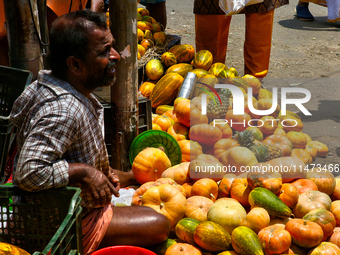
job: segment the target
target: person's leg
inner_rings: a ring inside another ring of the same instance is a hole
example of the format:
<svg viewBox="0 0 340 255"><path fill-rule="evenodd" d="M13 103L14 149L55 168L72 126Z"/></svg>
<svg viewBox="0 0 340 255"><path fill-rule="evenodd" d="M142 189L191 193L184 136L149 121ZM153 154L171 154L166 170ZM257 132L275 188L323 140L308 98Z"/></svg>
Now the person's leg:
<svg viewBox="0 0 340 255"><path fill-rule="evenodd" d="M131 245L143 247L151 246L163 242L168 237L170 230L170 222L165 216L148 207L142 206L129 206L117 207L113 206L113 216L111 222L101 243L97 249L117 245Z"/></svg>
<svg viewBox="0 0 340 255"><path fill-rule="evenodd" d="M220 62L225 64L226 53L227 49L228 37L229 29L231 18L230 16L220 15L199 15L195 14L195 34L196 52L203 50L209 50L213 55L213 63Z"/></svg>
<svg viewBox="0 0 340 255"><path fill-rule="evenodd" d="M313 21L314 19L313 15L310 13L309 8L309 2L303 2L299 1L296 7L296 17L301 20L306 21Z"/></svg>
<svg viewBox="0 0 340 255"><path fill-rule="evenodd" d="M250 14L246 14L246 31L244 47L244 74L250 74L256 77L261 78L265 77L268 71L270 58L271 46L273 24L274 14L274 10L266 12Z"/></svg>
<svg viewBox="0 0 340 255"><path fill-rule="evenodd" d="M146 8L149 12L151 17L153 17L156 21L161 23L165 30L167 23L166 5L165 1L163 2L159 2L152 4L146 4Z"/></svg>

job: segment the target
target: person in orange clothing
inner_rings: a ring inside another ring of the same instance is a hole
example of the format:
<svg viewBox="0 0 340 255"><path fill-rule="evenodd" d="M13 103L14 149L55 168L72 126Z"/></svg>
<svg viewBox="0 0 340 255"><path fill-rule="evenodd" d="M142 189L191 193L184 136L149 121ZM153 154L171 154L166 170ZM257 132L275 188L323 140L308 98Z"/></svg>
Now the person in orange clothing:
<svg viewBox="0 0 340 255"><path fill-rule="evenodd" d="M240 12L246 15L244 51L244 74L250 74L260 79L264 78L268 74L270 55L274 13L274 9L286 4L288 4L288 0L265 0L261 3L247 6ZM194 0L195 27L195 35L196 51L203 50L208 50L213 54L214 62L218 62L225 63L230 23L232 17L225 14L219 6L219 0Z"/></svg>

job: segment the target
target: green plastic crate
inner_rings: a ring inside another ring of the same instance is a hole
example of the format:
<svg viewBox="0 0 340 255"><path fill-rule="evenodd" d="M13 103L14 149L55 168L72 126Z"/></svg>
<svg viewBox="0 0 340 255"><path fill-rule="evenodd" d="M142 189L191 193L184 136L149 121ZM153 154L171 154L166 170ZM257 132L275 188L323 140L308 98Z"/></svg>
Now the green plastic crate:
<svg viewBox="0 0 340 255"><path fill-rule="evenodd" d="M81 215L82 207L79 205L81 200L80 195L81 190L79 188L67 187L56 189L52 189L36 192L30 192L24 191L12 185L0 185L0 242L3 242L15 245L34 255L70 255L83 254ZM9 203L10 199L12 199L13 203Z"/></svg>

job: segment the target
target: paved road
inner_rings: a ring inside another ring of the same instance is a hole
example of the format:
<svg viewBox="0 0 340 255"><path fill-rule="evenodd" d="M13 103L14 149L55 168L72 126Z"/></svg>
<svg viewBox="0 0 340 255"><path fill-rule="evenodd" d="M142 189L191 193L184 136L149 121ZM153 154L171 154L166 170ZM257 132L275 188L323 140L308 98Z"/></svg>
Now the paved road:
<svg viewBox="0 0 340 255"><path fill-rule="evenodd" d="M340 22L333 23L327 22L327 8L310 3L310 9L315 18L315 22L303 22L294 17L297 0L293 0L290 4L277 9L275 13L270 70L263 84L266 88L277 87L293 87L298 86L308 89L311 93L311 100L304 106L311 112L312 116L305 116L295 107L287 109L297 112L302 117L304 124L303 131L309 134L313 140L318 140L327 144L330 150L328 156L324 158L317 158L315 163L326 164L340 164ZM167 9L168 21L167 32L181 36L183 44L188 43L194 46L194 29L193 0L167 0ZM228 54L226 62L227 66L234 66L242 76L243 62L242 50L244 37L244 15L234 15L232 20L228 45Z"/></svg>

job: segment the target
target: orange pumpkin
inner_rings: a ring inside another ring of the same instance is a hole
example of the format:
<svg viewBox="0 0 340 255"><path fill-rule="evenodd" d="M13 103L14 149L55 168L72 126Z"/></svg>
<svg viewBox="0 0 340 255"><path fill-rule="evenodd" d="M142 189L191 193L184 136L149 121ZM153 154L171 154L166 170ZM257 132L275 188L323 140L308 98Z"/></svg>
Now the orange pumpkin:
<svg viewBox="0 0 340 255"><path fill-rule="evenodd" d="M224 197L230 197L230 192L232 183L237 177L238 179L237 175L233 174L228 174L224 175L220 182L218 186L218 196L219 198Z"/></svg>
<svg viewBox="0 0 340 255"><path fill-rule="evenodd" d="M308 141L306 146L305 149L311 156L313 161L316 157L317 155L317 151L318 152L316 148L308 144Z"/></svg>
<svg viewBox="0 0 340 255"><path fill-rule="evenodd" d="M276 225L269 226L264 228L259 231L258 236L264 250L265 254L279 254L287 250L288 250L291 245L292 240L291 239L291 235L286 229L285 231L285 226L280 224L274 224Z"/></svg>
<svg viewBox="0 0 340 255"><path fill-rule="evenodd" d="M221 122L217 121L213 121L209 124L212 125L218 128L222 131L222 139L231 138L232 138L233 134L233 132L231 128L228 123L227 123L224 121Z"/></svg>
<svg viewBox="0 0 340 255"><path fill-rule="evenodd" d="M257 164L258 163L257 159L255 155L252 151L245 147L241 146L237 146L230 149L225 153L223 155L222 160L222 164L226 166L227 168L231 167L231 171L236 173L236 174L241 172L243 168L247 167L251 167Z"/></svg>
<svg viewBox="0 0 340 255"><path fill-rule="evenodd" d="M195 182L192 187L191 194L193 196L197 195L198 196L203 196L208 198L214 201L217 199L218 195L218 187L217 183L213 180L209 178L203 178L201 179L200 179Z"/></svg>
<svg viewBox="0 0 340 255"><path fill-rule="evenodd" d="M317 223L302 219L292 219L287 222L285 229L286 230L291 234L292 242L302 247L306 248L310 248L320 244L323 237L323 231L322 229Z"/></svg>
<svg viewBox="0 0 340 255"><path fill-rule="evenodd" d="M277 172L272 172L266 173L264 176L264 172L259 171L248 172L247 177L248 185L249 185L251 189L253 189L257 187L262 187L267 189L271 191L275 194L279 193L280 190L282 185L282 181L281 174Z"/></svg>
<svg viewBox="0 0 340 255"><path fill-rule="evenodd" d="M153 181L142 184L139 188L138 187L135 191L133 195L131 205L141 205L142 201L142 196L145 192L147 190L150 188L155 186L155 182Z"/></svg>
<svg viewBox="0 0 340 255"><path fill-rule="evenodd" d="M331 207L330 210L333 214L336 220L336 225L337 227L340 226L340 200L336 200L338 201L334 201L331 203Z"/></svg>
<svg viewBox="0 0 340 255"><path fill-rule="evenodd" d="M245 207L249 207L250 206L248 200L249 193L250 193L252 189L251 188L248 184L247 178L236 178L232 183L230 193L231 198L232 198L236 199L239 203Z"/></svg>
<svg viewBox="0 0 340 255"><path fill-rule="evenodd" d="M273 116L263 116L258 122L259 128L263 134L268 135L269 135L273 134L276 129L278 125L277 122Z"/></svg>
<svg viewBox="0 0 340 255"><path fill-rule="evenodd" d="M135 177L137 181L141 184L151 181L154 181L161 177L162 173L168 168L171 167L171 162L167 155L160 149L150 147L145 149L138 153L133 162L132 166L132 170Z"/></svg>
<svg viewBox="0 0 340 255"><path fill-rule="evenodd" d="M216 142L222 138L222 131L218 128L208 124L199 124L191 127L189 133L190 139L196 141L200 144L205 145L212 145Z"/></svg>
<svg viewBox="0 0 340 255"><path fill-rule="evenodd" d="M208 117L206 115L202 115L202 112L198 108L191 106L190 115L190 126L192 126L200 124L208 124Z"/></svg>
<svg viewBox="0 0 340 255"><path fill-rule="evenodd" d="M291 153L291 156L297 157L299 158L307 165L311 163L312 163L313 159L311 155L304 149L300 149L294 148Z"/></svg>
<svg viewBox="0 0 340 255"><path fill-rule="evenodd" d="M282 183L281 189L279 193L279 197L288 207L292 208L296 203L298 201L299 195L297 188L292 184L290 183L284 183L283 185Z"/></svg>
<svg viewBox="0 0 340 255"><path fill-rule="evenodd" d="M249 122L251 119L250 115L247 113L242 114L244 115L234 115L233 113L233 109L229 110L228 110L225 116L225 119L232 129L236 131L243 131L249 126Z"/></svg>
<svg viewBox="0 0 340 255"><path fill-rule="evenodd" d="M199 249L192 245L187 243L176 243L172 245L166 250L165 255L182 255L180 254L187 255L202 255L201 251Z"/></svg>
<svg viewBox="0 0 340 255"><path fill-rule="evenodd" d="M233 147L239 146L238 142L230 138L226 138L228 139L221 139L215 143L213 148L214 150L214 156L220 161L222 161L223 154L228 150Z"/></svg>
<svg viewBox="0 0 340 255"><path fill-rule="evenodd" d="M168 128L167 132L174 137L177 141L185 139L188 139L189 129L189 128L179 122L175 122L173 125Z"/></svg>
<svg viewBox="0 0 340 255"><path fill-rule="evenodd" d="M187 198L191 197L191 193L192 185L191 183L185 183L181 186L184 188L186 194L186 198Z"/></svg>
<svg viewBox="0 0 340 255"><path fill-rule="evenodd" d="M335 227L332 234L331 235L328 240L330 242L336 244L339 248L340 246L340 227Z"/></svg>
<svg viewBox="0 0 340 255"><path fill-rule="evenodd" d="M149 99L152 92L155 86L155 83L149 82L147 81L143 83L142 84L139 89L139 90L142 94L145 97Z"/></svg>
<svg viewBox="0 0 340 255"><path fill-rule="evenodd" d="M182 155L182 162L190 162L190 160L193 160L197 158L197 156L203 153L202 150L202 146L197 143L197 142L190 140L184 140L186 139L178 141L178 143L181 149Z"/></svg>
<svg viewBox="0 0 340 255"><path fill-rule="evenodd" d="M149 189L143 194L142 199L142 206L147 206L166 216L170 220L171 227L175 227L178 221L184 217L186 210L187 204L186 199L180 191L174 187L169 184L164 184L159 186L153 187Z"/></svg>
<svg viewBox="0 0 340 255"><path fill-rule="evenodd" d="M170 126L174 125L175 122L174 121L172 118L164 115L160 115L156 117L155 118L153 122L153 123L157 124L161 127L163 131L167 131Z"/></svg>
<svg viewBox="0 0 340 255"><path fill-rule="evenodd" d="M292 183L297 189L299 194L301 194L307 191L312 191L310 190L317 191L318 189L318 188L316 184L311 180L307 179L300 179L293 182Z"/></svg>
<svg viewBox="0 0 340 255"><path fill-rule="evenodd" d="M286 116L282 118L281 121L283 127L286 132L293 131L295 131L300 132L303 128L303 124L301 120L301 119L290 116Z"/></svg>
<svg viewBox="0 0 340 255"><path fill-rule="evenodd" d="M340 200L340 176L337 176L335 179L336 184L333 192L330 197L331 197L332 201L339 200Z"/></svg>
<svg viewBox="0 0 340 255"><path fill-rule="evenodd" d="M318 141L310 141L312 142L308 142L307 144L317 149L317 156L319 157L323 157L327 155L328 153L328 147L324 144Z"/></svg>
<svg viewBox="0 0 340 255"><path fill-rule="evenodd" d="M305 148L307 144L307 140L305 136L301 133L296 131L289 131L286 135L286 136L291 142L293 146L293 148Z"/></svg>
<svg viewBox="0 0 340 255"><path fill-rule="evenodd" d="M195 219L202 222L207 220L207 213L209 209L213 204L214 202L210 199L206 197L202 196L192 196L188 198L187 199L187 209L185 215L186 217Z"/></svg>
<svg viewBox="0 0 340 255"><path fill-rule="evenodd" d="M332 173L327 171L324 171L320 168L313 168L313 171L309 171L306 176L306 178L307 178L314 182L317 186L319 191L326 193L328 195L334 194L333 193L336 185L336 181Z"/></svg>
<svg viewBox="0 0 340 255"><path fill-rule="evenodd" d="M275 134L268 136L263 142L266 144L270 145L274 145L278 146L281 150L282 152L282 156L291 156L291 152L293 148L293 145L289 139L284 135L276 134Z"/></svg>
<svg viewBox="0 0 340 255"><path fill-rule="evenodd" d="M167 169L162 173L161 177L167 178L171 178L177 183L181 185L185 183L190 181L189 168L189 166L190 162L185 162L178 164Z"/></svg>
<svg viewBox="0 0 340 255"><path fill-rule="evenodd" d="M273 104L273 100L271 99L260 98L254 105L254 108L258 110L267 110L271 109L271 108ZM275 118L278 116L280 109L278 103L273 113L269 114ZM263 116L260 115L257 115L253 113L251 113L252 117L255 119L259 119Z"/></svg>
<svg viewBox="0 0 340 255"><path fill-rule="evenodd" d="M190 178L196 181L197 180L204 178L208 178L212 180L217 181L221 180L224 174L224 167L221 162L220 162L214 157L210 155L200 154L196 159L191 161L190 164ZM210 169L214 169L214 171L210 173ZM213 158L215 160L209 160L209 158Z"/></svg>
<svg viewBox="0 0 340 255"><path fill-rule="evenodd" d="M176 105L174 109L175 109L176 116L179 122L188 127L190 127L190 101L188 100L180 100Z"/></svg>
<svg viewBox="0 0 340 255"><path fill-rule="evenodd" d="M247 227L251 229L257 234L263 229L269 226L270 222L270 217L267 211L263 208L259 207L254 207L256 208L253 208L248 212L246 217L242 224L242 225Z"/></svg>
<svg viewBox="0 0 340 255"><path fill-rule="evenodd" d="M163 131L161 127L157 124L156 123L152 123L152 130L159 130Z"/></svg>
<svg viewBox="0 0 340 255"><path fill-rule="evenodd" d="M173 109L169 109L169 110L162 114L162 115L167 116L174 120L174 122L178 122L178 120L175 113Z"/></svg>

